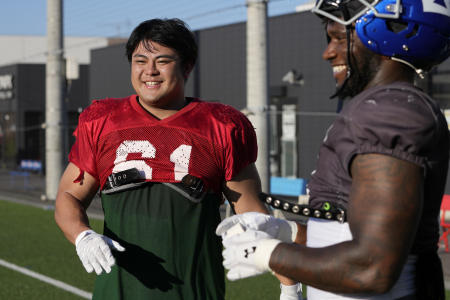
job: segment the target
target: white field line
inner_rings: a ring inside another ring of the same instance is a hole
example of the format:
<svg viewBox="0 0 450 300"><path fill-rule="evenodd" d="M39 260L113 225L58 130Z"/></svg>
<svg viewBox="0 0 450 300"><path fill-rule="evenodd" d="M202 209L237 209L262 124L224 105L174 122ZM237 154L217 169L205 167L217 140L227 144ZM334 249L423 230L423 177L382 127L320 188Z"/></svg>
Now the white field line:
<svg viewBox="0 0 450 300"><path fill-rule="evenodd" d="M88 299L92 299L92 294L72 286L60 281L32 271L0 259L0 265L13 270L47 283L64 290L77 295L83 298Z"/></svg>

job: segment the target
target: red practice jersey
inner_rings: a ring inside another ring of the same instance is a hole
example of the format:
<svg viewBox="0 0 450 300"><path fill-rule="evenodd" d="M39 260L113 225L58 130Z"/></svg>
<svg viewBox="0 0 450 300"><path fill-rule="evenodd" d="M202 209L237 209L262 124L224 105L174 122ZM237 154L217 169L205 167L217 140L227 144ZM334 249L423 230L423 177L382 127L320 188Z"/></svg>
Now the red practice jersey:
<svg viewBox="0 0 450 300"><path fill-rule="evenodd" d="M148 113L138 102L136 94L126 98L95 101L80 115L78 126L74 133L76 140L69 155L69 161L78 166L82 172L87 172L96 178L102 187L110 174L136 167L145 177L147 181L162 182L179 182L186 173L201 178L206 185L216 191L220 191L222 183L233 178L246 166L256 160L257 154L256 136L252 125L244 115L232 107L223 104L206 102L188 97L189 103L174 115L161 120Z"/></svg>

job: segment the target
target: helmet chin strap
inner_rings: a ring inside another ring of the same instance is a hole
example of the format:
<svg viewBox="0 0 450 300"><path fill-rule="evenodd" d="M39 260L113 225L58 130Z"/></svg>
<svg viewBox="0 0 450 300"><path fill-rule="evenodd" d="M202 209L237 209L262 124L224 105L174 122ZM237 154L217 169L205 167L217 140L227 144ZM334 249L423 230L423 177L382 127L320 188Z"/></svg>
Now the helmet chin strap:
<svg viewBox="0 0 450 300"><path fill-rule="evenodd" d="M425 73L423 69L420 69L415 67L410 63L404 60L394 57L390 57L391 60L399 62L404 64L413 69L416 73L421 79L424 79L425 77L424 73Z"/></svg>

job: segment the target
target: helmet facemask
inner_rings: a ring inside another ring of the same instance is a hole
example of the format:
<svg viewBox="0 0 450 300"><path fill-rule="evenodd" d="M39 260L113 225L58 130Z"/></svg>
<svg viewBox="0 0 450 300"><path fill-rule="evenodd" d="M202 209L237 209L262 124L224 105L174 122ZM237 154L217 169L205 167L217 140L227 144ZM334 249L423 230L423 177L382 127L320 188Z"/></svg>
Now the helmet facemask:
<svg viewBox="0 0 450 300"><path fill-rule="evenodd" d="M375 6L381 0L364 1L366 0L318 0L315 6L311 11L314 13L332 20L346 26L350 25L370 10L373 12L376 17L383 18L387 18L398 19L401 11L400 0L396 0L396 4L388 7L387 12L379 12ZM345 7L348 12L348 15L341 18L332 13L337 10L341 10Z"/></svg>
<svg viewBox="0 0 450 300"><path fill-rule="evenodd" d="M371 76L374 75L374 71L368 67L378 69L376 65L369 63L373 61L373 53L366 49L360 59L356 58L353 52L353 48L356 37L355 36L355 29L353 23L348 23L349 20L353 20L354 13L360 11L362 7L357 1L349 2L342 2L336 3L332 1L327 2L329 6L325 7L326 13L332 16L331 21L340 20L337 23L344 25L346 30L347 52L346 62L347 70L346 77L343 83L336 86L336 90L334 94L330 96L331 99L336 97L341 101L346 98L355 96L365 87L372 78ZM350 4L358 4L356 5L348 5ZM329 43L329 38L327 34L328 41ZM337 106L340 107L341 103Z"/></svg>

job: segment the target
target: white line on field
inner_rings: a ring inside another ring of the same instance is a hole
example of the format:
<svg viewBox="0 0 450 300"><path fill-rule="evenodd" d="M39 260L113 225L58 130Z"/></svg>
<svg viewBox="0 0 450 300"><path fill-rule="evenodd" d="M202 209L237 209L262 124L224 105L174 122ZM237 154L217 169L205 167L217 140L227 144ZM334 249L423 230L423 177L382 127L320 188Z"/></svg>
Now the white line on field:
<svg viewBox="0 0 450 300"><path fill-rule="evenodd" d="M88 299L92 299L92 294L72 286L60 281L32 271L0 259L0 265L24 274L62 289L77 295L83 298Z"/></svg>

